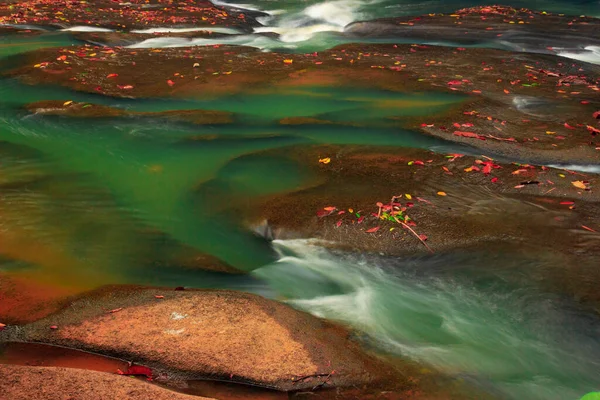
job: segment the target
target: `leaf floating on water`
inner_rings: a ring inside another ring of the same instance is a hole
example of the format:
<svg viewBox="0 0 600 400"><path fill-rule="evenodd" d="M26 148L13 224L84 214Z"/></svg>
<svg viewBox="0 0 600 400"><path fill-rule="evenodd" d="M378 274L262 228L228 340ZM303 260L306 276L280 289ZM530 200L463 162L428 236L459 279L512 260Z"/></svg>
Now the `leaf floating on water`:
<svg viewBox="0 0 600 400"><path fill-rule="evenodd" d="M149 368L144 366L130 365L125 371L117 370L117 374L121 375L138 376L145 376L148 380L152 380L152 370Z"/></svg>
<svg viewBox="0 0 600 400"><path fill-rule="evenodd" d="M367 233L373 233L377 232L380 228L379 226L372 228L365 231Z"/></svg>

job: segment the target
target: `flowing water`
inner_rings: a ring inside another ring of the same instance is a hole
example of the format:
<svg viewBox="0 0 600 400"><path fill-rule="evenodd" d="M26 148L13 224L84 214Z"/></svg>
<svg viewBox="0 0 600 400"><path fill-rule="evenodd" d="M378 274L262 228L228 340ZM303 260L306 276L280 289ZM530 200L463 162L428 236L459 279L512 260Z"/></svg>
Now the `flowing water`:
<svg viewBox="0 0 600 400"><path fill-rule="evenodd" d="M504 399L576 399L589 391L600 389L600 320L569 300L543 290L515 271L530 271L542 267L542 261L483 249L478 254L451 254L399 259L332 252L310 241L268 241L242 228L237 216L226 211L231 204L245 205L258 196L289 192L317 184L311 172L286 157L285 147L294 144L366 144L430 149L439 152L469 152L464 148L406 130L388 128L375 122L387 117L409 117L441 112L464 98L438 93L394 93L345 87L307 87L221 97L207 101L188 99L133 100L108 98L47 86L28 86L10 78L0 80L0 272L78 291L112 283L123 283L240 289L288 301L293 306L356 328L365 344L386 354L411 358ZM251 44L268 50L315 51L346 41L337 35L350 22L385 16L446 12L484 2L440 1L341 0L328 2L256 0L235 6L269 12L255 33L210 40L158 38L134 46L146 47L220 43ZM95 103L137 112L198 109L235 112L234 124L201 126L158 117L142 116L84 119L32 114L22 108L28 103L51 99ZM31 37L0 37L0 68L8 67L17 54L40 48L78 44L67 31L54 31ZM599 15L600 1L512 1L511 5L576 14ZM250 275L233 275L197 270L184 261L190 255L207 254ZM324 117L332 121L355 122L357 126L283 126L277 123L282 117ZM278 40L260 35L264 32L278 32ZM257 152L282 149L267 157ZM597 166L585 166L589 172L598 172Z"/></svg>

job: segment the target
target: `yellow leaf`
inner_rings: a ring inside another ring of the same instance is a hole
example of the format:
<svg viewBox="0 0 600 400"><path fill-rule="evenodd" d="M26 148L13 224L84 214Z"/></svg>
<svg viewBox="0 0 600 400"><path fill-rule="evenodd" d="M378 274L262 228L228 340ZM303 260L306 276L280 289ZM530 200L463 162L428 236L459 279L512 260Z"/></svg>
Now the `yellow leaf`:
<svg viewBox="0 0 600 400"><path fill-rule="evenodd" d="M573 186L574 186L581 189L586 189L587 187L587 186L584 182L580 181L575 181L571 182Z"/></svg>
<svg viewBox="0 0 600 400"><path fill-rule="evenodd" d="M409 200L413 199L411 198L413 197L409 194L405 194L405 197Z"/></svg>
<svg viewBox="0 0 600 400"><path fill-rule="evenodd" d="M66 101L63 105L63 106L67 106L73 103L73 101L69 100L71 101Z"/></svg>
<svg viewBox="0 0 600 400"><path fill-rule="evenodd" d="M331 161L331 160L328 156L327 158L319 159L319 163L325 164L329 164Z"/></svg>
<svg viewBox="0 0 600 400"><path fill-rule="evenodd" d="M293 60L291 59L285 59L282 61L286 64L292 64L293 62Z"/></svg>
<svg viewBox="0 0 600 400"><path fill-rule="evenodd" d="M441 191L437 192L437 195L442 196L447 196L447 194L445 192Z"/></svg>

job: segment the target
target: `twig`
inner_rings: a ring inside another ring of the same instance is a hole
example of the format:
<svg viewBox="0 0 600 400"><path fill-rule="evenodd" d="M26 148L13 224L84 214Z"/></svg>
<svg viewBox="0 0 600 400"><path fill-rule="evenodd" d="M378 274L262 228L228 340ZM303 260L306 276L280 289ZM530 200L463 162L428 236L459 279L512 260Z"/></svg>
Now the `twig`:
<svg viewBox="0 0 600 400"><path fill-rule="evenodd" d="M314 391L320 388L326 384L330 377L331 377L332 373L329 373L322 382L317 385L311 389Z"/></svg>
<svg viewBox="0 0 600 400"><path fill-rule="evenodd" d="M434 253L434 252L425 242L412 228L403 222L398 219L398 218L394 216L394 220L402 225L410 231L414 236L418 238L423 245L432 253Z"/></svg>
<svg viewBox="0 0 600 400"><path fill-rule="evenodd" d="M328 377L332 374L330 373L322 373L318 374L308 375L296 378L292 378L292 382L296 383L310 378L317 377Z"/></svg>

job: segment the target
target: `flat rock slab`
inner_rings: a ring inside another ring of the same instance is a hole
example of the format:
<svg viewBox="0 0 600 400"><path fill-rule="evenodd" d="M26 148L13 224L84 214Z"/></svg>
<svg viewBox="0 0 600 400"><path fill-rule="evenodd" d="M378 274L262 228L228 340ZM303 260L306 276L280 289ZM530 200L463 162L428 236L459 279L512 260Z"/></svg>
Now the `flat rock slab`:
<svg viewBox="0 0 600 400"><path fill-rule="evenodd" d="M519 51L555 54L559 52L587 52L582 48L600 44L597 33L600 26L600 19L584 16L571 16L531 10L523 8L519 9L503 6L479 6L459 10L449 14L431 14L419 16L408 16L376 19L367 21L354 22L345 27L345 34L351 37L370 38L393 38L412 39L416 41L435 40L467 45L483 45L514 49Z"/></svg>
<svg viewBox="0 0 600 400"><path fill-rule="evenodd" d="M174 2L165 0L131 0L127 2L118 2L107 0L73 1L61 1L30 0L28 1L8 1L0 4L0 24L56 25L69 27L74 26L88 26L124 30L155 27L160 26L203 26L220 25L242 27L248 27L258 25L254 17L263 13L231 10L214 5L209 1L202 1L190 0Z"/></svg>
<svg viewBox="0 0 600 400"><path fill-rule="evenodd" d="M35 367L0 365L0 398L14 400L63 400L67 399L86 400L139 400L143 399L164 400L209 400L204 397L186 395L168 390L141 380L118 375L86 370L49 367Z"/></svg>
<svg viewBox="0 0 600 400"><path fill-rule="evenodd" d="M111 287L82 298L60 312L23 328L25 333L18 339L56 344L120 357L142 363L169 375L191 379L214 378L258 385L283 390L294 390L325 386L362 385L390 375L390 369L380 361L365 354L349 337L349 333L341 328L280 303L250 294L231 291L174 291L170 290ZM10 336L10 328L3 333Z"/></svg>

